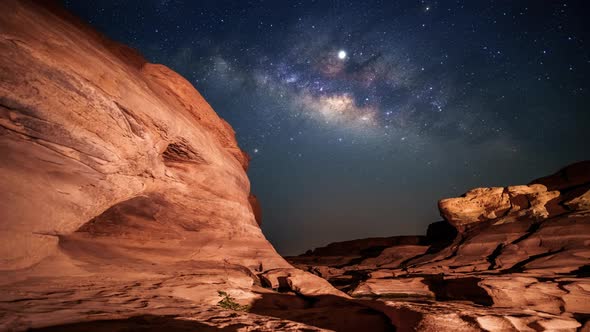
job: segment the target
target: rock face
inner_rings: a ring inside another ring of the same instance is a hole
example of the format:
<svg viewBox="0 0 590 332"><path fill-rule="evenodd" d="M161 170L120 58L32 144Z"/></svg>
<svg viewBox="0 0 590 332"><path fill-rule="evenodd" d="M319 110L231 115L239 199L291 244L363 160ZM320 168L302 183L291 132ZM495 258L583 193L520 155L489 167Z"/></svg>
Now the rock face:
<svg viewBox="0 0 590 332"><path fill-rule="evenodd" d="M238 148L232 128L215 113L199 93L183 78L166 67L147 63L136 54L99 36L62 12L51 11L28 1L5 1L3 5L7 10L1 15L0 100L1 195L0 200L0 271L39 269L48 256L65 261L77 260L90 261L108 260L118 255L140 260L158 247L160 256L153 263L189 260L210 261L225 260L229 265L237 264L251 269L289 267L266 240L256 222L249 199L249 183L245 170L248 165L248 156ZM95 246L100 255L82 251L86 246ZM59 273L70 274L66 268Z"/></svg>
<svg viewBox="0 0 590 332"><path fill-rule="evenodd" d="M296 266L325 278L336 287L357 298L379 299L398 310L390 315L398 328L410 328L442 330L456 326L455 330L520 331L545 330L574 331L587 323L590 313L590 305L586 300L590 294L590 211L588 203L590 184L590 160L571 165L550 176L533 181L530 185L511 186L503 188L480 188L469 191L463 197L444 199L439 202L440 213L446 220L430 225L427 237L410 245L406 243L393 243L388 246L366 245L360 253L352 243L371 243L370 239L336 243L287 260ZM402 310L407 310L408 316L397 316ZM326 248L340 248L336 252Z"/></svg>
<svg viewBox="0 0 590 332"><path fill-rule="evenodd" d="M63 241L94 240L112 232L121 237L139 240L155 232L140 230L145 225L153 230L161 229L161 245L180 248L170 256L179 259L194 256L199 248L199 257L217 256L207 242L224 243L222 253L230 261L243 255L230 245L253 240L252 247L260 252L259 259L248 263L254 266L263 258L273 267L286 265L274 252L257 227L248 202L249 182L244 170L247 166L247 156L238 148L232 128L219 118L198 92L184 79L166 67L143 62L135 55L75 25L63 17L25 2L5 1L7 12L0 17L2 27L0 105L1 164L2 172L0 270L11 270L28 268L57 253ZM220 234L211 230L229 224L236 225L232 233ZM108 219L117 214L130 217L125 223ZM198 248L185 249L184 241L202 243ZM135 67L127 65L132 56ZM201 234L190 231L195 229L204 230Z"/></svg>
<svg viewBox="0 0 590 332"><path fill-rule="evenodd" d="M286 277L288 286L279 296L298 297L302 294L340 296L350 304L345 295L317 276L295 269L277 254L260 230L261 213L258 201L250 192L250 184L246 174L249 158L238 146L232 128L220 118L189 82L165 66L148 63L135 51L106 39L57 6L45 1L7 0L2 2L0 21L0 210L0 330L18 330L55 326L56 330L137 328L148 325L204 330L227 328L233 330L317 330L321 328L285 320L280 312L264 316L228 311L216 305L221 299L217 291L224 291L235 301L262 315L276 309L264 300L279 294L262 286L260 275ZM381 312L351 303L350 318L359 315L385 328L392 326ZM316 326L331 327L337 323L336 317L327 316Z"/></svg>

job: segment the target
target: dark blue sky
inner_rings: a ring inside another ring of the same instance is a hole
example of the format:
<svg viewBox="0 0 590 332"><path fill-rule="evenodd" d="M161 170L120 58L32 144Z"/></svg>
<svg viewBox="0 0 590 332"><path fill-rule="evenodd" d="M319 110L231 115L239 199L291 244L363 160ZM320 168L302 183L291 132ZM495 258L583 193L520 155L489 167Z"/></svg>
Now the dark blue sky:
<svg viewBox="0 0 590 332"><path fill-rule="evenodd" d="M140 50L150 62L166 64L190 80L221 116L235 128L239 143L253 158L249 172L253 190L263 203L263 231L282 254L294 254L335 241L374 236L424 233L427 225L439 219L436 202L441 198L459 195L472 187L522 184L573 162L589 158L590 92L590 23L586 23L590 7L587 1L181 1L164 0L132 1L94 1L68 0L66 6L108 36Z"/></svg>

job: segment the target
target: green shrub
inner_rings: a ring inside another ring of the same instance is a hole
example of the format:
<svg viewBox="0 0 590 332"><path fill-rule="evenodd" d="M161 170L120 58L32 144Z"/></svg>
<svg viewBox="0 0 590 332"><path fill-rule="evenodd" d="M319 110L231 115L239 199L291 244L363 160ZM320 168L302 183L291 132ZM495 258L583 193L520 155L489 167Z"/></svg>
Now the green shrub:
<svg viewBox="0 0 590 332"><path fill-rule="evenodd" d="M226 292L224 291L218 291L218 295L223 298L218 302L218 306L223 307L221 308L228 309L238 311L247 311L251 308L250 307L249 305L240 305L239 303L235 302L235 298L234 298Z"/></svg>

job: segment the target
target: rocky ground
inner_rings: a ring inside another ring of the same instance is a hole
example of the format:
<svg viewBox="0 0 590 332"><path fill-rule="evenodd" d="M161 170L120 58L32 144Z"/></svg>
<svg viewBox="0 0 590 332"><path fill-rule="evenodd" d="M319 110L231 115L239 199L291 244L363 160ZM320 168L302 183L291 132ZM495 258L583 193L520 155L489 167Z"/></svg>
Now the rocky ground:
<svg viewBox="0 0 590 332"><path fill-rule="evenodd" d="M0 226L0 330L95 331L322 331L526 331L547 330L576 331L588 319L588 304L588 163L577 164L534 185L474 190L462 198L441 201L441 211L446 221L432 225L427 236L381 238L335 244L289 260L301 270L279 256L260 230L261 210L247 179L248 156L240 150L231 127L220 118L190 83L167 67L146 62L139 54L123 45L110 41L50 1L4 0L0 17Z"/></svg>
<svg viewBox="0 0 590 332"><path fill-rule="evenodd" d="M453 316L458 326L475 322L483 329L538 330L589 328L590 306L587 301L590 293L590 162L581 162L565 168L554 175L533 181L530 185L475 189L458 198L444 199L439 202L440 211L445 220L431 225L426 237L400 237L368 239L335 243L288 259L293 265L322 277L338 288L355 298L378 299L395 306L419 310L433 319L441 319L441 313Z"/></svg>

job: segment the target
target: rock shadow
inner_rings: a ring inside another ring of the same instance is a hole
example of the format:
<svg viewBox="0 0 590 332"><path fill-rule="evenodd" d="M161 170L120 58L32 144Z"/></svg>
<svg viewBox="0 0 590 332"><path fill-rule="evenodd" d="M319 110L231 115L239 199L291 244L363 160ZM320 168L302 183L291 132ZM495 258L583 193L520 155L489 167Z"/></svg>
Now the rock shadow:
<svg viewBox="0 0 590 332"><path fill-rule="evenodd" d="M362 302L331 295L324 295L311 297L294 294L280 293L282 294L259 294L263 297L252 304L250 311L252 313L294 321L321 328L342 332L374 331L375 332L396 330L387 315L380 311L363 304Z"/></svg>
<svg viewBox="0 0 590 332"><path fill-rule="evenodd" d="M473 302L473 303L485 306L492 306L494 303L493 298L486 292L484 288L479 285L481 278L471 277L451 279L445 279L443 276L434 275L425 277L424 282L435 295L437 301L459 301L464 300Z"/></svg>
<svg viewBox="0 0 590 332"><path fill-rule="evenodd" d="M233 332L245 326L244 324L235 324L224 328L220 328L204 324L196 321L179 319L174 316L141 315L124 319L114 319L90 321L52 326L27 330L38 332L128 332L132 331L137 332L158 332L162 331L173 332L192 332L196 331L203 332Z"/></svg>

